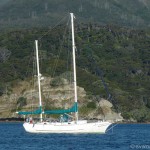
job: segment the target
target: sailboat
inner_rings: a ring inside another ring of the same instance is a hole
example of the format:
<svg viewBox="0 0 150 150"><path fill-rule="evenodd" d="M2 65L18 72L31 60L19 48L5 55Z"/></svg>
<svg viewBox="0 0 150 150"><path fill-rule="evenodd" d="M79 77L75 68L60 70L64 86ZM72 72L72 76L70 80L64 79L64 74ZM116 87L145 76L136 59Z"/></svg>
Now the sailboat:
<svg viewBox="0 0 150 150"><path fill-rule="evenodd" d="M70 13L71 19L72 39L72 48L73 62L73 66L74 86L74 103L72 107L68 109L60 110L43 110L42 106L41 93L41 84L40 86L41 75L39 70L39 66L38 47L38 42L36 39L35 42L36 52L37 68L38 85L39 97L39 107L37 110L28 112L16 112L20 115L31 115L35 114L36 115L40 115L40 120L37 122L36 123L31 121L25 122L24 122L23 126L25 130L26 131L32 133L105 133L110 125L113 123L106 121L89 122L86 120L79 120L78 117L78 108L77 89L76 69L75 49L74 30L74 14L72 13ZM73 120L66 119L62 118L59 122L54 122L44 121L43 116L43 114L61 114L61 116L69 116L68 113L74 113L75 115L75 119Z"/></svg>

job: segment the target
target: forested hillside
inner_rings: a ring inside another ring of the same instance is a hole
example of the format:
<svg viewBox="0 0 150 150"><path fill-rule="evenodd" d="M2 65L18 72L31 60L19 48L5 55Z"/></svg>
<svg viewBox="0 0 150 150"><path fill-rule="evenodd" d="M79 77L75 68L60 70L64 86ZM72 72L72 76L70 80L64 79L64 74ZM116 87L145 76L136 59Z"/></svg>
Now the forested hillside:
<svg viewBox="0 0 150 150"><path fill-rule="evenodd" d="M84 88L89 96L98 95L101 97L108 98L114 105L114 109L122 114L127 119L131 117L139 121L150 121L150 69L150 30L138 30L116 26L110 25L103 25L88 23L90 24L82 24L78 23L75 28L76 42L77 49L76 53L77 57L77 81L79 86ZM48 76L58 76L66 71L69 62L67 62L68 52L64 51L70 47L66 35L69 33L62 24L56 28L52 30L48 28L42 28L26 29L11 31L4 31L0 33L0 95L6 93L6 85L7 87L7 94L11 93L14 84L21 80L24 80L32 75L34 40L39 38L39 50L42 55L40 58L42 74ZM59 54L59 59L57 63L57 67L54 74L52 70L54 63L58 57ZM46 35L43 38L42 35Z"/></svg>
<svg viewBox="0 0 150 150"><path fill-rule="evenodd" d="M77 18L80 18L80 22L95 22L103 24L115 24L137 28L144 28L150 26L150 0L92 0L62 0L42 0L44 1L38 0L1 0L0 7L0 29L17 28L43 27L52 26L50 25L54 24L68 12L72 12L76 14Z"/></svg>

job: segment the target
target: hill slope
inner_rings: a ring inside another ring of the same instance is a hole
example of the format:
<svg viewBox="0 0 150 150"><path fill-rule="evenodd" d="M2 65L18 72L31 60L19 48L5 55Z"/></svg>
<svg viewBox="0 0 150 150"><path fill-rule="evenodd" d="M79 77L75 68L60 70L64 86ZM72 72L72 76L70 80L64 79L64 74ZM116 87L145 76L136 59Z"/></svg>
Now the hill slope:
<svg viewBox="0 0 150 150"><path fill-rule="evenodd" d="M78 49L77 52L77 73L78 85L84 88L88 96L99 96L103 98L108 98L107 89L112 96L111 100L118 110L127 118L131 117L141 121L150 120L149 116L150 110L150 94L149 92L150 88L149 84L150 78L150 60L149 62L150 55L149 51L150 43L150 31L136 30L114 26L101 26L94 24L80 24L76 26L76 45ZM1 52L0 73L0 94L3 95L4 93L11 94L13 85L17 84L17 80L24 80L27 78L32 76L33 57L32 56L33 52L34 40L42 36L48 29L42 29L22 30L7 32L1 32L0 37ZM70 50L67 40L64 34L65 29L63 26L59 26L50 32L41 39L39 43L39 48L42 55L41 60L41 72L47 76L58 76L65 72L71 63L66 60L71 57ZM57 67L53 73L52 68L53 69L56 63ZM59 62L57 59L59 53ZM96 69L99 68L100 72Z"/></svg>
<svg viewBox="0 0 150 150"><path fill-rule="evenodd" d="M80 22L97 22L103 24L116 24L133 27L139 27L143 28L145 27L149 27L150 23L150 0L93 0L95 1L87 0L78 0L74 1L66 0L42 0L44 1L38 0L6 0L2 0L0 7L0 28L19 28L17 27L25 28L45 26L49 26L56 23L56 20L58 20L66 14L66 13L71 12L75 13L78 18L80 18Z"/></svg>

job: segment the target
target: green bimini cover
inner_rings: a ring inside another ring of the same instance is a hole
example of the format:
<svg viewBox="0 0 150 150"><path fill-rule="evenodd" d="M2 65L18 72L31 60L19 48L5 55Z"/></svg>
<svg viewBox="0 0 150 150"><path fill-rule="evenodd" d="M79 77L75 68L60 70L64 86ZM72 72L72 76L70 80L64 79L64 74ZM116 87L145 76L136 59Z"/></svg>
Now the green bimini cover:
<svg viewBox="0 0 150 150"><path fill-rule="evenodd" d="M78 111L78 104L76 101L73 106L71 108L62 110L48 110L44 111L44 114L63 114L67 113L76 112Z"/></svg>
<svg viewBox="0 0 150 150"><path fill-rule="evenodd" d="M39 114L43 113L42 112L42 106L41 106L36 110L27 112L23 111L25 112L21 111L23 112L18 112L19 115L25 115L36 114L34 115Z"/></svg>

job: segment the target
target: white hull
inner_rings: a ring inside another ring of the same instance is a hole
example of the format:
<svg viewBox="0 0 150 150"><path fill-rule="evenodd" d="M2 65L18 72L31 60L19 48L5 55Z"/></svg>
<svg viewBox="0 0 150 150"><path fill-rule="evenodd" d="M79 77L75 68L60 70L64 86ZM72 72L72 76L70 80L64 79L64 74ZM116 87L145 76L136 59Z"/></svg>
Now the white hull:
<svg viewBox="0 0 150 150"><path fill-rule="evenodd" d="M53 123L46 122L31 124L27 122L26 121L23 125L26 131L32 133L105 133L107 129L111 124L110 122L99 122L91 123L87 123L87 121L78 121L77 125L75 122L66 122L62 123L58 122L57 123L51 122Z"/></svg>

